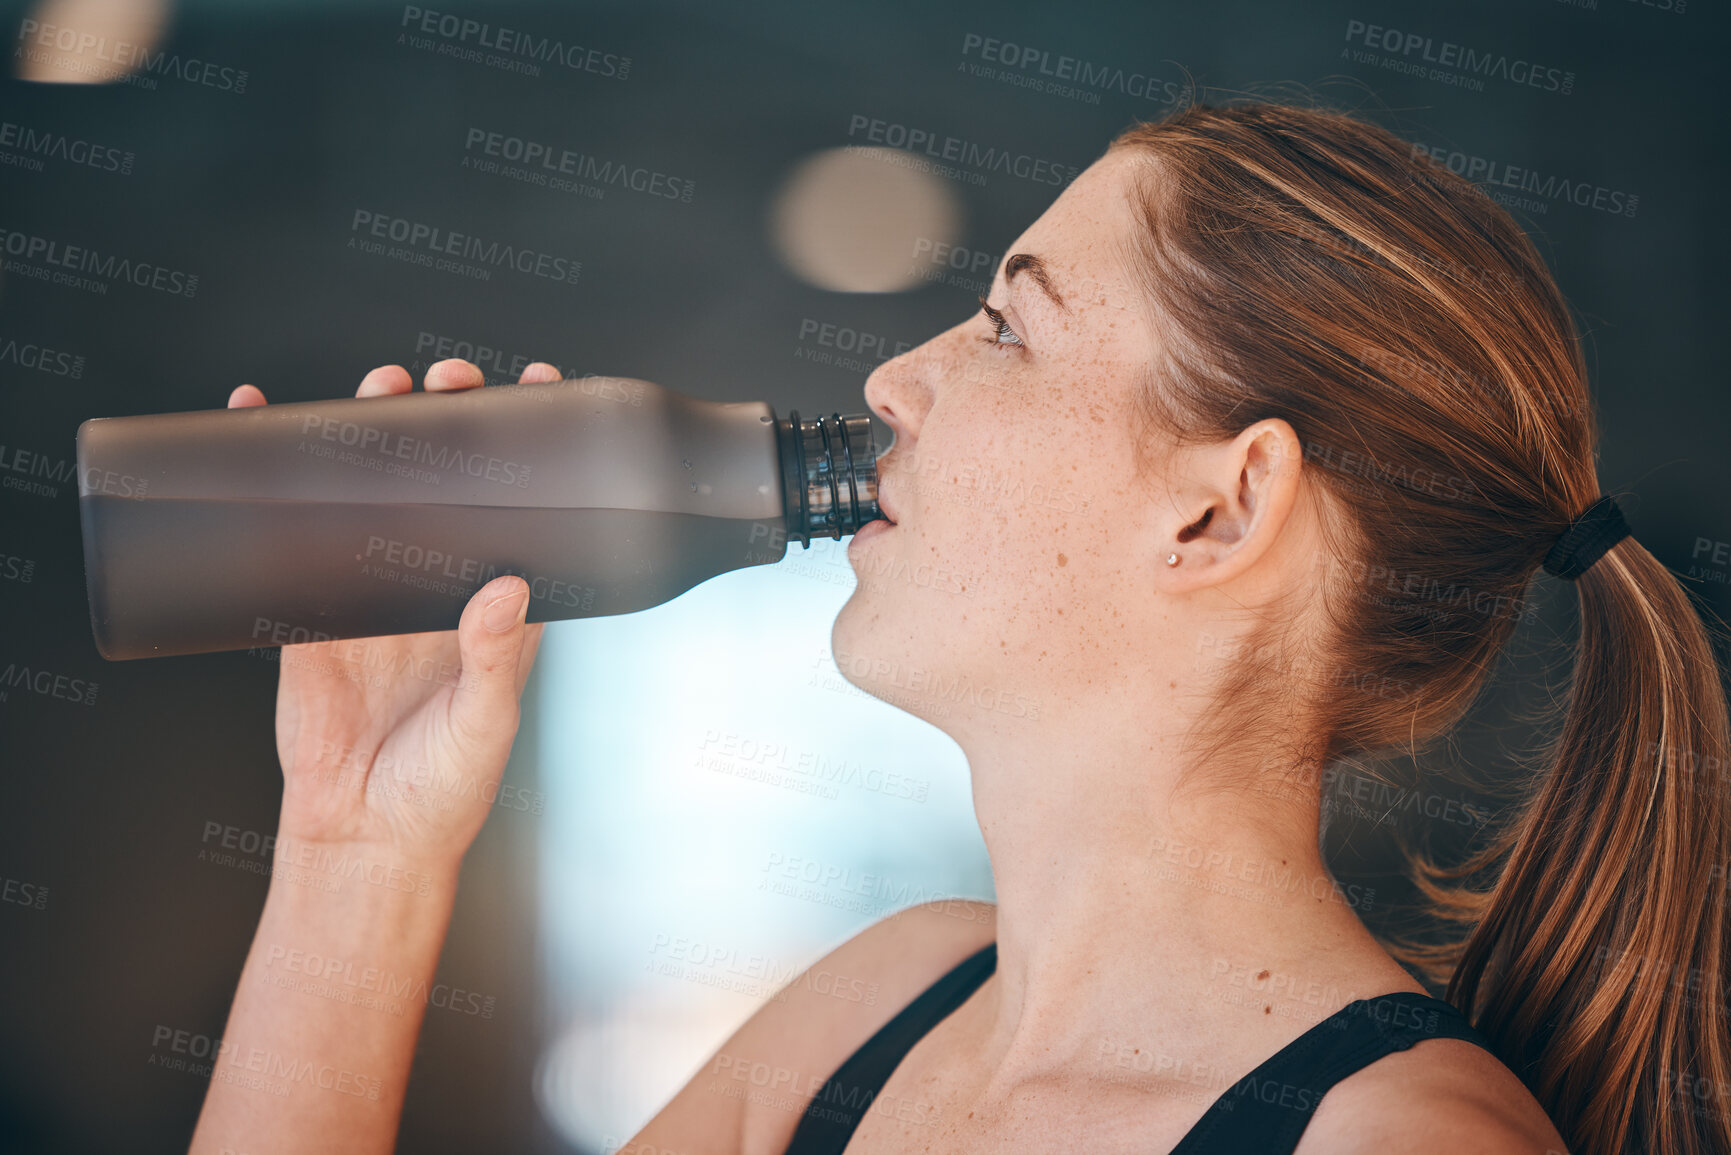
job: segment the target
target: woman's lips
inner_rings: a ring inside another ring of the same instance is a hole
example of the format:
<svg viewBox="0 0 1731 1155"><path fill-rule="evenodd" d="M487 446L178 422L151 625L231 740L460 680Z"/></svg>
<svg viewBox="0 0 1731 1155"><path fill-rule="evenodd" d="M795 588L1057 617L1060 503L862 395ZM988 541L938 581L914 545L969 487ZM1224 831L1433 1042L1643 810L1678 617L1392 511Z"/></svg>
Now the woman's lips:
<svg viewBox="0 0 1731 1155"><path fill-rule="evenodd" d="M884 519L876 519L867 523L852 535L852 541L858 541L877 536L893 527L894 523Z"/></svg>

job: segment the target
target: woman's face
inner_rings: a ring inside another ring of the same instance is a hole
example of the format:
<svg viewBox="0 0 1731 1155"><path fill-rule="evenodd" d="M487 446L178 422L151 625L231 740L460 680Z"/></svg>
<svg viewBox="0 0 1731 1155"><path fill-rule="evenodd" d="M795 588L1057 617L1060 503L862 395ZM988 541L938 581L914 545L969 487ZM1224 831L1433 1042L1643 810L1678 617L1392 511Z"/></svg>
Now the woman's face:
<svg viewBox="0 0 1731 1155"><path fill-rule="evenodd" d="M1008 248L986 299L1002 323L980 312L875 370L864 387L868 404L895 432L894 448L880 462L881 505L895 522L854 538L847 549L860 583L833 625L832 644L841 673L860 688L947 729L985 720L1037 720L1079 688L1108 681L1119 658L1147 643L1151 567L1162 564L1171 531L1152 525L1160 504L1134 467L1135 390L1156 338L1128 271L1133 227L1129 175L1137 159L1111 152L1091 166Z"/></svg>

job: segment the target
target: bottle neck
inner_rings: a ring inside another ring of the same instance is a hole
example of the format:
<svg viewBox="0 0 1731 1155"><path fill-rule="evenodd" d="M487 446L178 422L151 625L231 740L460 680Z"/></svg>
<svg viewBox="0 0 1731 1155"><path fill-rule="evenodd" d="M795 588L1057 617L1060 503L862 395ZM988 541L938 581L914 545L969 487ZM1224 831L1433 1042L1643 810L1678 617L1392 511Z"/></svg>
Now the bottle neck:
<svg viewBox="0 0 1731 1155"><path fill-rule="evenodd" d="M811 537L841 538L882 517L877 501L877 453L868 415L840 415L804 420L792 409L787 418L775 422L782 469L787 536L809 549Z"/></svg>

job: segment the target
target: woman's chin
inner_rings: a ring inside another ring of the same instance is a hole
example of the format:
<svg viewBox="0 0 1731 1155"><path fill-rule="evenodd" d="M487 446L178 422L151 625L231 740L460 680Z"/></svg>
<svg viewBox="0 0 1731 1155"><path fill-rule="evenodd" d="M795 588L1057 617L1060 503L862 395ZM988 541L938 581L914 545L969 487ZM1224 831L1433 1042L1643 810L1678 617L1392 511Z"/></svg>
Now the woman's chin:
<svg viewBox="0 0 1731 1155"><path fill-rule="evenodd" d="M833 647L852 650L869 648L870 639L881 627L881 607L875 603L873 592L863 587L856 587L838 610L831 629L831 642Z"/></svg>

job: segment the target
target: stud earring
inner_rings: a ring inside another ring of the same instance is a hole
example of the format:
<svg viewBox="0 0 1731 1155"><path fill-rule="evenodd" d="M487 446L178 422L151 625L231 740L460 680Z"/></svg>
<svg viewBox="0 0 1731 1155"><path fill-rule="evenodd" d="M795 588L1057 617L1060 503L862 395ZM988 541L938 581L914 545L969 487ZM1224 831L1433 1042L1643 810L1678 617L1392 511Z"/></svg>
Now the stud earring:
<svg viewBox="0 0 1731 1155"><path fill-rule="evenodd" d="M1166 560L1166 564L1169 566L1176 566L1180 560L1179 555L1175 553L1171 553Z"/></svg>

